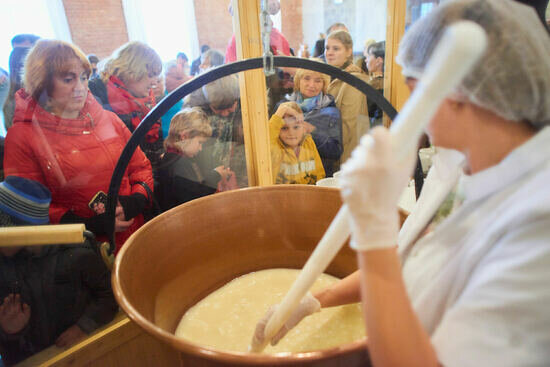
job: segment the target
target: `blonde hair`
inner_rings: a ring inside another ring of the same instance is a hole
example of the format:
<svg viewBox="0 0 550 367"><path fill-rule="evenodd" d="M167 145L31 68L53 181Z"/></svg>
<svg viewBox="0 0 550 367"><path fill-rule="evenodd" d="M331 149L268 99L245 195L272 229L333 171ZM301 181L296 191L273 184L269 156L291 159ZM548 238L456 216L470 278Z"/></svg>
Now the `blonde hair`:
<svg viewBox="0 0 550 367"><path fill-rule="evenodd" d="M364 51L367 51L369 47L370 46L375 43L377 42L373 39L367 39L364 44Z"/></svg>
<svg viewBox="0 0 550 367"><path fill-rule="evenodd" d="M330 39L335 39L341 42L347 50L353 50L353 41L351 36L350 33L344 30L339 30L334 32L333 32L328 35L327 40ZM349 59L352 60L353 58L353 51L352 54Z"/></svg>
<svg viewBox="0 0 550 367"><path fill-rule="evenodd" d="M305 69L297 69L297 70L294 77L294 91L299 91L300 89L300 82L303 77L308 73L311 73L319 75L322 78L323 82L323 86L322 91L325 95L327 92L328 86L330 83L330 76L326 74L311 70ZM318 59L311 59L315 61Z"/></svg>
<svg viewBox="0 0 550 367"><path fill-rule="evenodd" d="M138 41L133 41L126 44L115 50L109 58L99 64L101 79L106 83L111 76L119 77L123 82L134 81L138 81L147 76L152 77L160 75L162 68L162 62L158 54L150 46Z"/></svg>
<svg viewBox="0 0 550 367"><path fill-rule="evenodd" d="M79 60L88 78L91 73L91 66L85 54L77 47L69 43L63 41L57 40L42 39L37 42L27 55L24 67L23 83L26 91L38 102L45 103L48 96L53 90L53 80L54 76L62 76L66 74L71 66L70 62L74 59Z"/></svg>
<svg viewBox="0 0 550 367"><path fill-rule="evenodd" d="M187 140L197 136L208 137L212 136L212 129L207 115L198 107L193 107L184 109L176 114L171 121L167 138L164 141L164 145L165 149L174 148L179 150L182 142L181 133L187 133Z"/></svg>
<svg viewBox="0 0 550 367"><path fill-rule="evenodd" d="M303 114L303 112L300 107L296 102L292 101L287 101L289 102L284 102L283 104L291 108L297 112L300 112L298 113Z"/></svg>
<svg viewBox="0 0 550 367"><path fill-rule="evenodd" d="M296 111L300 113L303 113L299 105L295 102L291 101L292 102L288 102L289 107L290 107Z"/></svg>

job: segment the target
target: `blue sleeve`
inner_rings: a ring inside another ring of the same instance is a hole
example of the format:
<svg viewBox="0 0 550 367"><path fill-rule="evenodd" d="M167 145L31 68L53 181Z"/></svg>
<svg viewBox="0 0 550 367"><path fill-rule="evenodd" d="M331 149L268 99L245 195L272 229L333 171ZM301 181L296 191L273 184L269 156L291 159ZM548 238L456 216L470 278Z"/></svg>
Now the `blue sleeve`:
<svg viewBox="0 0 550 367"><path fill-rule="evenodd" d="M325 107L319 111L315 111L305 118L307 122L308 122L315 126L316 128L312 135L320 155L324 158L336 159L340 158L343 150L342 137L342 125L339 110L335 107Z"/></svg>

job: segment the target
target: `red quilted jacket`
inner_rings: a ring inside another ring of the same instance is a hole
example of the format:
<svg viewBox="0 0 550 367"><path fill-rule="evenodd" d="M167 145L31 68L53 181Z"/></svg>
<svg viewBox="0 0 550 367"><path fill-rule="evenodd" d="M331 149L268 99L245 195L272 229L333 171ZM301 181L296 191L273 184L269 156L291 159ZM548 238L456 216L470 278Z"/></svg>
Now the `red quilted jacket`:
<svg viewBox="0 0 550 367"><path fill-rule="evenodd" d="M63 119L46 111L21 88L15 96L16 103L13 124L6 137L4 163L5 175L15 175L35 180L45 185L52 192L52 201L50 207L50 223L58 223L63 215L69 210L82 217L87 218L95 214L87 205L98 191L108 192L109 183L116 164L123 149L131 134L126 127L114 113L104 110L90 92L78 119ZM147 191L138 182L145 182L152 190L153 184L151 164L138 147L130 162L120 187L119 195L128 195L138 192L148 197ZM125 231L116 233L117 251L127 238L144 223L143 216L139 215L135 219L133 225Z"/></svg>
<svg viewBox="0 0 550 367"><path fill-rule="evenodd" d="M127 118L131 121L132 128L131 131L134 131L144 118L150 111L155 104L154 94L152 89L149 90L149 96L142 98L134 97L127 89L124 83L118 78L114 76L111 76L106 86L109 104L114 112L122 119ZM159 140L160 122L155 122L146 135L146 141L149 143L153 143Z"/></svg>

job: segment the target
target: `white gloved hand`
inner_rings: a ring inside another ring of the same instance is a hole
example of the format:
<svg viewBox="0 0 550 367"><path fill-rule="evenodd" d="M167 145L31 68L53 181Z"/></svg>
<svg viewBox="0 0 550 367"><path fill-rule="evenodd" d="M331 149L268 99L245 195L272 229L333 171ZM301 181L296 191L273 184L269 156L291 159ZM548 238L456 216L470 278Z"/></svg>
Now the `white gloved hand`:
<svg viewBox="0 0 550 367"><path fill-rule="evenodd" d="M416 157L416 149L399 162L392 147L392 137L389 131L383 127L373 129L371 135L362 138L358 147L354 149L350 158L342 167L342 172L339 177L342 197L348 207L351 218L351 247L359 251L392 247L396 245L399 228L399 216L397 204L402 193L406 187L412 174Z"/></svg>
<svg viewBox="0 0 550 367"><path fill-rule="evenodd" d="M290 317L282 327L271 340L271 345L275 345L294 327L304 318L316 312L320 311L320 302L309 292L308 292L293 311ZM266 313L258 323L251 343L251 350L253 350L264 343L265 339L264 333L268 322L279 305L275 305L270 307Z"/></svg>

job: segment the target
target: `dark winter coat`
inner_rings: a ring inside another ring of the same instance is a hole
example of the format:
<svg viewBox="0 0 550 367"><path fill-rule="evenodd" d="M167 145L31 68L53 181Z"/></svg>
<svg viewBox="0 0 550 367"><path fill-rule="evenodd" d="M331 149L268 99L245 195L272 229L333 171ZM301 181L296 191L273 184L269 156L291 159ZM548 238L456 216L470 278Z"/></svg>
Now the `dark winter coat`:
<svg viewBox="0 0 550 367"><path fill-rule="evenodd" d="M209 170L202 174L198 164L191 159L172 152L167 152L163 157L158 168L157 176L159 184L156 190L161 208L164 211L194 199L215 193L221 177L215 170Z"/></svg>
<svg viewBox="0 0 550 367"><path fill-rule="evenodd" d="M0 255L0 300L13 293L20 294L22 302L30 306L31 314L29 322L19 333L8 335L0 328L0 351L3 361L9 365L17 362L55 343L56 339L66 330L75 324L83 331L87 333L112 320L118 309L111 287L110 274L98 254L90 246L44 246L39 254L34 254L25 249L10 257Z"/></svg>

